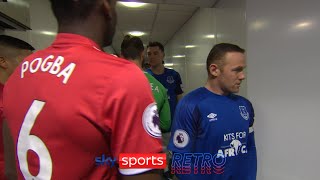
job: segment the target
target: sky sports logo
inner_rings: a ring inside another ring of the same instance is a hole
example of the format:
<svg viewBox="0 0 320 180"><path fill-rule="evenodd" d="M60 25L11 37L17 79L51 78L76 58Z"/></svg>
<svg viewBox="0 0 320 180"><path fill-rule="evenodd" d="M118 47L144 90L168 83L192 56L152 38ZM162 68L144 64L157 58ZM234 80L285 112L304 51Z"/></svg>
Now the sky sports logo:
<svg viewBox="0 0 320 180"><path fill-rule="evenodd" d="M112 167L116 166L117 159L113 157L107 156L103 154L102 156L98 157L95 158L95 162L97 166L101 166L103 165Z"/></svg>
<svg viewBox="0 0 320 180"><path fill-rule="evenodd" d="M106 165L112 167L114 167L117 163L118 162L119 163L119 167L120 169L141 168L162 169L166 168L166 154L164 153L155 153L151 154L141 153L137 154L127 153L121 153L119 156L119 161L115 158L103 155L100 157L96 157L95 159L96 165L100 166L102 165Z"/></svg>

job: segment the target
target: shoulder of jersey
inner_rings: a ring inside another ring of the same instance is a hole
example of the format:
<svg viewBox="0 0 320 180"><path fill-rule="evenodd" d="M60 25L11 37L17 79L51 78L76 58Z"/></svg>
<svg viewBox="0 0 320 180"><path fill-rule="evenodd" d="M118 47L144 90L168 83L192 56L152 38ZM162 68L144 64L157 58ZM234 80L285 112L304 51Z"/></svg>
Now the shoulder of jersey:
<svg viewBox="0 0 320 180"><path fill-rule="evenodd" d="M72 58L84 59L83 60L82 62L86 61L91 68L89 69L93 69L97 70L91 73L93 74L97 74L95 73L102 74L100 73L108 74L110 73L115 74L119 74L111 77L116 78L124 77L121 75L126 75L127 72L134 73L136 73L135 74L127 78L134 78L136 74L139 74L140 70L136 65L131 62L127 60L116 57L91 46L79 46L72 49L70 49L68 53L73 53ZM27 58L27 60L31 60L40 56L47 56L51 53L56 56L60 52L63 57L64 53L65 52L57 51L53 50L55 49L50 49L51 47L48 48L43 50L40 50L36 52Z"/></svg>
<svg viewBox="0 0 320 180"><path fill-rule="evenodd" d="M165 88L156 78L155 78L150 74L146 72L143 73L147 75L145 76L147 76L155 82L153 83L155 83L162 88L166 89Z"/></svg>
<svg viewBox="0 0 320 180"><path fill-rule="evenodd" d="M121 73L122 71L123 70L127 72L132 71L137 71L139 72L140 70L135 64L129 61L115 56L99 50L95 48L91 48L91 47L83 51L83 52L87 52L92 51L94 54L91 60L97 59L96 60L98 61L95 61L100 63L96 64L97 65L101 65L101 69L105 67L109 69L109 68L113 68L113 64L116 67L118 67L117 70L119 70L120 67ZM119 73L119 71L116 71L113 73ZM83 48L88 48L86 47L80 47ZM83 55L86 56L86 54ZM80 50L81 52L81 49Z"/></svg>
<svg viewBox="0 0 320 180"><path fill-rule="evenodd" d="M173 70L175 69L170 69L166 68L167 72L173 74L177 74L177 71Z"/></svg>
<svg viewBox="0 0 320 180"><path fill-rule="evenodd" d="M251 102L249 100L242 96L234 94L232 94L233 98L234 99L238 101L243 101L247 103L251 104Z"/></svg>
<svg viewBox="0 0 320 180"><path fill-rule="evenodd" d="M91 50L96 51L97 55L99 55L99 59L100 58L106 59L117 62L118 63L123 64L134 65L133 63L127 60L123 59L119 57L117 57L113 55L107 53L99 50L97 49L93 49Z"/></svg>
<svg viewBox="0 0 320 180"><path fill-rule="evenodd" d="M133 64L133 63L129 61L115 56L102 51L96 48L91 47L87 46L80 46L75 48L71 51L73 51L77 54L74 56L80 56L84 57L88 56L90 59L88 60L101 59L107 59L112 61L110 62L114 62L122 64ZM39 56L40 55L45 54L45 55L50 53L55 54L55 51L54 51L50 49L52 47L49 47L49 48L37 51L29 56L28 56L27 60L33 59Z"/></svg>
<svg viewBox="0 0 320 180"><path fill-rule="evenodd" d="M198 88L194 90L189 93L182 98L181 103L187 103L185 104L195 105L199 104L202 100L206 99L207 96L208 98L208 92L206 91L202 88Z"/></svg>

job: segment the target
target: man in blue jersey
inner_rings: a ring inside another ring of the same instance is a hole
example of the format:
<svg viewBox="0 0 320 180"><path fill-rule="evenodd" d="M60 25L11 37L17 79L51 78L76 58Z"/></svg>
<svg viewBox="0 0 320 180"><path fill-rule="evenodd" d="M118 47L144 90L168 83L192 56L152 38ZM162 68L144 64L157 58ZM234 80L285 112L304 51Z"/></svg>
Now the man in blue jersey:
<svg viewBox="0 0 320 180"><path fill-rule="evenodd" d="M245 78L245 71L246 63L244 54L245 50L233 44L222 43L214 46L209 53L207 60L207 67L208 77L207 82L204 87L199 88L191 92L180 101L176 109L170 141L168 148L174 153L172 163L172 168L171 172L176 174L179 179L191 179L238 180L255 180L257 168L256 152L253 129L254 115L254 111L250 102L243 97L233 94L239 92L240 84Z"/></svg>
<svg viewBox="0 0 320 180"><path fill-rule="evenodd" d="M179 73L172 69L165 68L164 65L164 58L165 54L164 51L164 47L161 43L157 42L150 42L148 46L147 47L147 56L149 60L150 69L145 70L149 73L159 81L167 90L168 97L170 106L171 115L171 119L173 119L173 117L178 100L180 100L182 96L183 92L181 85L182 83L181 78ZM162 136L164 145L167 145L169 141L170 135L170 133L163 133ZM169 174L170 168L168 172L167 170L164 175L167 179L171 179L172 178L170 172ZM170 167L170 153L167 152L169 156L168 155L169 169Z"/></svg>
<svg viewBox="0 0 320 180"><path fill-rule="evenodd" d="M179 73L172 69L165 68L163 63L165 54L164 51L164 47L161 43L157 42L150 42L148 46L147 47L147 56L149 60L150 68L146 70L149 73L154 77L166 88L168 92L168 96L170 107L171 113L171 117L173 117L178 100L182 97L183 91L181 87L182 81Z"/></svg>

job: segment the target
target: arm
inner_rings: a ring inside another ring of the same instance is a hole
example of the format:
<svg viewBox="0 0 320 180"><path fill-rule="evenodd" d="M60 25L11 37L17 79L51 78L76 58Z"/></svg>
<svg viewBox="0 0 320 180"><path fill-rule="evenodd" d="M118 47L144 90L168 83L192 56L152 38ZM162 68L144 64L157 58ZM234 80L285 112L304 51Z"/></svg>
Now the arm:
<svg viewBox="0 0 320 180"><path fill-rule="evenodd" d="M122 70L131 75L127 79L123 80L120 76L113 80L120 83L113 83L114 88L116 91L113 90L105 95L106 102L104 110L106 110L106 119L111 119L110 125L112 133L111 134L111 147L110 147L113 157L119 157L119 153L158 153L162 152L162 144L159 118L156 105L154 101L150 86L146 78L140 70L135 65L130 65ZM144 169L121 169L120 167L119 171L124 178L155 178L160 175L151 172L152 169L148 170Z"/></svg>
<svg viewBox="0 0 320 180"><path fill-rule="evenodd" d="M200 117L199 116L198 110L193 103L190 103L190 99L186 98L184 99L178 103L178 105L176 109L175 115L172 126L170 142L168 147L171 151L175 152L184 153L192 153L197 133L197 128L196 123Z"/></svg>
<svg viewBox="0 0 320 180"><path fill-rule="evenodd" d="M256 178L257 172L257 155L255 142L254 131L253 124L254 126L254 119L255 117L254 110L251 103L249 101L249 106L248 104L249 110L250 119L249 126L248 144L248 167L250 167L249 171L248 169L249 175L250 177L255 178Z"/></svg>
<svg viewBox="0 0 320 180"><path fill-rule="evenodd" d="M255 148L256 150L254 135L254 129L253 127L254 123L254 119L255 113L254 115L254 110L250 102L249 101L249 106L248 104L249 110L249 114L250 118L249 121L250 119L249 124L249 130L248 143L248 147L254 150L254 155L255 153Z"/></svg>
<svg viewBox="0 0 320 180"><path fill-rule="evenodd" d="M181 158L175 158L183 155L185 153L194 153L194 146L196 138L197 132L197 126L196 126L199 116L198 110L194 104L189 103L191 99L185 98L179 102L176 111L172 127L171 135L169 144L167 148L173 152L172 167L171 171L176 174L179 179L186 179L191 178L191 175L183 175L181 171L179 173L179 169L181 169Z"/></svg>
<svg viewBox="0 0 320 180"><path fill-rule="evenodd" d="M5 175L7 179L8 180L16 180L17 178L17 174L15 160L15 153L13 140L11 136L9 128L6 122L6 120L3 120L3 135L4 151L5 169Z"/></svg>
<svg viewBox="0 0 320 180"><path fill-rule="evenodd" d="M177 72L176 82L177 84L175 91L175 92L177 95L177 101L180 101L183 96L182 83L182 81L179 73Z"/></svg>
<svg viewBox="0 0 320 180"><path fill-rule="evenodd" d="M167 95L166 89L160 84L161 86L161 92L163 95L163 101L164 101L163 105L161 109L159 109L159 115L161 120L160 121L160 125L162 133L166 132L170 132L171 126L171 116L170 107Z"/></svg>

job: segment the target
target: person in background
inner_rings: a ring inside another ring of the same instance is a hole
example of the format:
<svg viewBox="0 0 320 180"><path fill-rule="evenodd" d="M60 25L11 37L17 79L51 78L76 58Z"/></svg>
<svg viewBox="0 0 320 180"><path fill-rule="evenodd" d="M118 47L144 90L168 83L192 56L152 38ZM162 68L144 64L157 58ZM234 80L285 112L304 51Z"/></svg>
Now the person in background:
<svg viewBox="0 0 320 180"><path fill-rule="evenodd" d="M149 61L150 67L147 71L149 73L159 81L167 90L170 106L171 114L171 118L174 118L173 117L178 100L182 98L183 91L181 87L182 83L181 78L179 73L172 69L165 68L164 65L164 59L165 55L164 51L164 47L161 43L157 42L150 42L147 47L147 56Z"/></svg>
<svg viewBox="0 0 320 180"><path fill-rule="evenodd" d="M169 102L168 101L166 89L163 86L163 85L152 76L146 72L144 72L144 73L148 80L151 86L151 89L153 93L153 95L157 104L160 120L160 126L162 133L165 133L170 131L171 125L171 118ZM128 35L126 35L123 40L121 46L121 57L125 59L129 60L135 64L143 71L142 67L144 52L144 48L143 43L139 37L132 37Z"/></svg>
<svg viewBox="0 0 320 180"><path fill-rule="evenodd" d="M102 51L102 47L110 45L115 32L116 22L115 0L51 0L51 6L58 23L58 33L54 42L48 48L36 52L24 60L7 82L4 89L4 111L6 118L5 122L14 142L15 149L16 167L19 179L119 179L160 179L160 173L151 169L122 169L118 167L121 162L118 158L121 153L155 153L162 152L161 134L157 110L148 81L137 66L127 61L108 54ZM114 160L112 164L105 162L106 158Z"/></svg>
<svg viewBox="0 0 320 180"><path fill-rule="evenodd" d="M179 73L172 69L165 68L164 65L164 59L165 55L164 51L164 47L161 43L157 42L150 42L147 47L147 55L150 67L150 68L146 70L149 73L159 81L167 90L167 92L169 100L171 115L171 119L173 119L174 114L177 103L181 98L183 93L182 86L181 88L182 83L181 78ZM166 168L164 175L167 179L171 179L174 177L170 174L171 158L171 152L167 152L168 156L169 167L168 171ZM162 137L163 139L164 144L168 145L170 137L170 133L164 133Z"/></svg>
<svg viewBox="0 0 320 180"><path fill-rule="evenodd" d="M188 180L191 179L204 179L227 180L231 179L252 180L256 180L257 160L253 128L254 118L254 110L249 100L233 93L238 93L241 83L245 78L245 74L244 70L246 67L245 50L233 44L222 43L214 46L211 50L207 58L207 67L208 77L205 86L197 89L186 95L179 103L176 110L174 118L170 141L168 148L173 152L172 171L180 179ZM184 166L178 163L182 159L186 160L190 159L188 166ZM179 168L189 173L178 172Z"/></svg>
<svg viewBox="0 0 320 180"><path fill-rule="evenodd" d="M32 53L35 50L31 45L24 41L11 36L4 35L0 35L0 127L0 137L1 135L0 142L0 179L5 179L4 164L5 166L4 159L4 150L2 132L2 126L4 117L3 110L3 91L4 85L10 76L14 71L18 65L22 62L22 60ZM7 176L15 176L15 172L8 171L7 173L6 171ZM13 151L13 149L9 149L5 151Z"/></svg>

